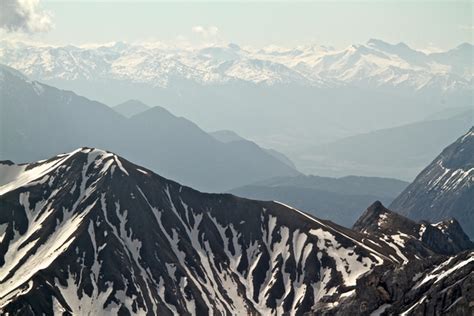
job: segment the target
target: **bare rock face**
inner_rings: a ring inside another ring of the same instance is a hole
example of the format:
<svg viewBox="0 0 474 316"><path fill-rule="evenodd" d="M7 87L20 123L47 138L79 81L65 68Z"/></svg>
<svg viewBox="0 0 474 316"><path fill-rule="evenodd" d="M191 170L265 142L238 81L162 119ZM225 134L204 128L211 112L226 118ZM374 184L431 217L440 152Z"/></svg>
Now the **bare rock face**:
<svg viewBox="0 0 474 316"><path fill-rule="evenodd" d="M445 220L436 224L430 224L426 221L416 222L389 210L382 205L378 200L370 206L354 224L353 229L362 233L378 238L380 242L389 242L391 247L398 248L398 251L405 254L409 258L422 258L436 254L443 255L454 255L462 251L474 248L474 244L464 232L458 222L454 219Z"/></svg>
<svg viewBox="0 0 474 316"><path fill-rule="evenodd" d="M411 315L471 315L474 311L474 296L473 292L474 284L474 252L466 251L448 259L444 256L428 258L392 269L385 269L381 267L377 267L371 272L358 280L355 295L344 302L336 312L331 314L339 315L371 313L375 315L392 315L396 314Z"/></svg>
<svg viewBox="0 0 474 316"><path fill-rule="evenodd" d="M449 146L428 166L420 173L417 177L390 205L390 209L415 220L426 220L432 223L446 220L455 217L472 240L474 235L474 127Z"/></svg>
<svg viewBox="0 0 474 316"><path fill-rule="evenodd" d="M226 194L205 194L166 179L109 152L90 148L81 148L72 152L30 164L0 163L0 313L12 315L60 314L65 315L214 315L348 314L365 315L380 309L395 313L417 314L421 311L462 312L471 310L473 252L465 252L452 256L456 248L469 247L462 244L463 236L455 222L436 225L419 224L388 211L379 202L370 207L352 230L310 216L298 210L280 203L249 200ZM432 229L434 238L422 239Z"/></svg>
<svg viewBox="0 0 474 316"><path fill-rule="evenodd" d="M334 224L311 217L293 208L274 202L263 202L244 199L227 194L204 194L161 177L146 169L137 166L111 153L95 149L83 148L70 153L57 156L49 160L25 165L0 165L5 180L0 189L0 225L3 234L0 246L0 305L3 312L29 314L61 312L75 315L90 312L94 314L109 313L160 315L175 314L258 314L305 313L322 306L335 307L335 302L352 293L358 277L378 265L395 262L384 249L368 242L365 236Z"/></svg>

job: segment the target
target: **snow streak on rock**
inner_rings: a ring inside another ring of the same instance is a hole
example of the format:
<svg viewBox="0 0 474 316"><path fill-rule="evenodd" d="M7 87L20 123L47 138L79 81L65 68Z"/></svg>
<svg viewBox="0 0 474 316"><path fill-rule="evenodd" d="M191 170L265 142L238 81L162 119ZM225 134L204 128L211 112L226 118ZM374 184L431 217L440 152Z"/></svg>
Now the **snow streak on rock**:
<svg viewBox="0 0 474 316"><path fill-rule="evenodd" d="M148 170L137 166L111 153L95 149L83 148L48 160L25 165L0 163L2 178L0 201L0 309L3 313L46 314L91 314L172 315L233 314L290 315L338 309L355 296L359 279L379 266L396 266L415 257L405 251L409 240L418 240L420 228L416 231L416 238L403 231L392 234L390 241L365 233L356 232L310 216L298 210L276 202L263 202L239 198L228 194L204 194L161 177ZM375 225L391 215L374 219ZM423 235L431 229L440 230L431 225ZM444 278L438 275L429 278Z"/></svg>
<svg viewBox="0 0 474 316"><path fill-rule="evenodd" d="M1 163L0 170L2 174L0 232L0 306L5 312L21 308L59 313L67 311L73 314L92 313L96 315L126 310L132 314L196 314L214 312L226 314L251 313L268 314L297 313L314 310L324 298L332 304L341 297L350 295L356 279L374 266L384 263L384 256L359 240L359 235L346 232L340 227L314 219L301 212L277 203L252 201L228 195L203 194L160 177L105 151L83 148L48 160L24 165ZM32 296L38 304L33 306L28 302Z"/></svg>

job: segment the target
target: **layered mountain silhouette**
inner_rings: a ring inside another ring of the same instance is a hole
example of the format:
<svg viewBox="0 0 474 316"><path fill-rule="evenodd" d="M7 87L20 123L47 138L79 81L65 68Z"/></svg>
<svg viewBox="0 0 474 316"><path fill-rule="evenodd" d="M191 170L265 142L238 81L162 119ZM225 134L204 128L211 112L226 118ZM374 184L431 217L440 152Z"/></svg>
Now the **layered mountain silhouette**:
<svg viewBox="0 0 474 316"><path fill-rule="evenodd" d="M376 175L386 177L394 177L410 181L422 170L427 166L438 153L474 124L474 110L473 106L442 111L432 115L426 120L392 128L377 130L371 132L340 139L336 141L303 150L295 161L299 168L317 174L332 176L342 176L347 174L370 175Z"/></svg>
<svg viewBox="0 0 474 316"><path fill-rule="evenodd" d="M181 117L176 117L164 108L154 107L127 119L107 106L77 95L72 92L60 90L28 79L9 67L0 67L1 125L0 159L9 159L26 162L34 160L45 159L59 152L69 151L84 145L88 145L113 150L129 158L162 174L203 190L219 191L280 175L295 175L300 174L293 167L281 161L254 143L250 142L223 143L205 132L192 122Z"/></svg>
<svg viewBox="0 0 474 316"><path fill-rule="evenodd" d="M220 130L208 133L216 139L224 143L228 143L243 142L252 142L242 137L233 131L227 130ZM272 156L291 167L297 169L295 165L287 156L280 152L276 150L269 148L264 148L265 151Z"/></svg>
<svg viewBox="0 0 474 316"><path fill-rule="evenodd" d="M296 209L277 202L264 202L245 199L228 194L205 194L166 179L145 168L135 165L113 153L91 148L82 148L31 164L15 164L8 160L0 163L0 312L12 315L63 314L144 314L148 315L197 314L245 314L268 315L288 313L295 314L348 314L365 315L382 310L408 314L421 310L452 314L473 312L468 297L474 266L474 254L470 249L455 255L455 251L472 247L465 238L449 240L454 233L463 236L459 226L446 230L436 225L424 230L412 222L390 212L377 202L369 208L353 230L316 218ZM435 248L421 236L438 236ZM411 242L417 247L403 247ZM373 230L374 225L379 225L381 230ZM427 300L426 296L443 299Z"/></svg>
<svg viewBox="0 0 474 316"><path fill-rule="evenodd" d="M149 106L138 100L128 100L113 107L113 109L122 115L128 118L143 112L151 108Z"/></svg>
<svg viewBox="0 0 474 316"><path fill-rule="evenodd" d="M324 174L315 171L314 167L322 164L319 160L298 160L300 151L358 134L413 123L441 110L472 105L472 44L464 44L445 52L426 54L402 43L392 44L377 39L339 49L310 45L286 48L267 47L262 49L243 48L234 44L184 49L117 42L112 44L83 47L36 45L5 40L0 42L0 62L17 68L31 78L56 87L69 90L107 104L117 104L134 97L149 105L164 105L176 115L186 117L207 131L229 129L242 135L249 136L261 146L275 149L288 155L304 173L330 176L343 176L353 174L352 165L333 165L332 168L342 170L339 174ZM388 174L381 169L364 175L398 178L395 159L392 173ZM413 170L403 178L411 180L422 169ZM453 127L452 132L446 131L451 136L461 132ZM420 167L427 165L428 161L421 161ZM442 147L455 140L450 138Z"/></svg>
<svg viewBox="0 0 474 316"><path fill-rule="evenodd" d="M470 237L474 238L474 128L471 129L442 151L436 159L424 169L408 187L391 203L390 208L406 216L417 220L424 219L434 222L441 221L451 217L456 218Z"/></svg>
<svg viewBox="0 0 474 316"><path fill-rule="evenodd" d="M405 189L408 183L400 180L384 178L350 176L339 178L300 175L295 177L279 177L236 188L228 191L236 195L259 200L277 200L304 210L317 217L330 220L346 227L351 227L361 214L365 207L376 200L380 200L387 205Z"/></svg>
<svg viewBox="0 0 474 316"><path fill-rule="evenodd" d="M429 54L411 48L404 43L392 44L374 39L339 50L328 47L304 46L288 49L269 47L257 49L230 44L186 49L122 43L90 47L33 45L0 40L0 62L17 67L29 77L8 66L0 66L0 315L441 315L474 315L474 303L474 233L474 136L472 98L472 44L465 43L449 51ZM331 176L359 174L410 179L450 142L437 158L422 171L411 184L395 179L353 176L332 178L301 175L289 157L305 172ZM172 111L133 100L111 107L52 86L70 89L114 105L133 96L150 104L166 104ZM249 135L263 147L238 135Z"/></svg>

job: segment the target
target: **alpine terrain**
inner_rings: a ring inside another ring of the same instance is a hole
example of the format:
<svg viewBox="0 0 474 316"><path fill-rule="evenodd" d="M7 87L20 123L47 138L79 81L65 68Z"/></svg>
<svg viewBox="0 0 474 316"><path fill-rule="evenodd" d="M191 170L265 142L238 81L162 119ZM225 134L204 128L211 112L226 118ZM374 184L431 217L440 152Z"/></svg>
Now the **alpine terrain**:
<svg viewBox="0 0 474 316"><path fill-rule="evenodd" d="M40 76L43 80L62 79L67 81L104 79L147 84L158 87L167 87L177 80L187 80L204 85L229 83L238 81L265 85L288 84L299 84L325 88L352 85L370 87L398 87L404 89L440 89L446 91L467 90L472 89L472 60L473 44L463 43L454 48L441 52L427 53L414 49L403 43L392 44L376 39L371 39L365 43L356 43L339 50L329 46L309 44L292 47L267 46L263 48L241 47L235 43L223 44L208 44L203 47L179 47L158 42L138 43L115 42L106 44L76 46L70 45L64 46L38 45L11 40L0 41L0 62L16 68L35 78ZM35 57L34 62L27 58Z"/></svg>
<svg viewBox="0 0 474 316"><path fill-rule="evenodd" d="M474 316L474 55L472 5L469 1L366 1L90 1L0 0L0 316L396 316Z"/></svg>
<svg viewBox="0 0 474 316"><path fill-rule="evenodd" d="M159 173L205 191L221 191L249 183L266 179L276 175L284 176L300 174L294 167L271 154L254 143L249 141L225 143L218 140L187 119L175 116L164 108L156 106L128 118L121 115L106 105L66 91L29 79L14 69L0 65L0 111L1 115L0 134L0 160L9 159L19 162L26 162L49 158L59 152L67 152L86 144L116 152L154 170ZM136 101L125 103L124 108L137 105Z"/></svg>
<svg viewBox="0 0 474 316"><path fill-rule="evenodd" d="M474 260L472 245L455 221L442 225L418 224L388 211L378 201L370 207L352 230L312 217L301 211L277 202L254 201L227 194L205 194L166 179L109 152L91 148L81 148L72 152L29 164L17 164L4 160L0 166L0 313L12 315L60 314L65 315L156 315L251 314L255 315L308 314L379 314L383 311L408 315L433 312L456 315L473 313L472 295Z"/></svg>
<svg viewBox="0 0 474 316"><path fill-rule="evenodd" d="M47 44L36 44L5 39L0 42L0 63L15 68L34 80L77 93L110 105L118 104L131 98L138 99L149 105L159 105L194 122L206 131L231 130L267 148L273 148L288 155L305 173L332 176L343 176L352 174L399 178L400 170L399 160L391 161L385 171L378 166L364 165L352 151L344 162L343 157L334 155L336 148L328 153L331 157L325 157L319 146L360 134L418 122L438 112L460 107L472 108L473 76L472 68L473 45L467 42L441 52L422 52L402 42L394 44L375 39L338 48L311 44L289 47L252 47L221 43L184 47L156 42L116 42L107 44L58 46ZM427 152L429 158L453 140L449 135L457 135L461 131L455 126L443 124L447 134L436 143L437 136L425 135L410 142L419 148L419 142L427 138L436 145L433 152ZM414 170L402 170L404 179L411 179L430 161L412 154L418 160ZM140 112L141 108L136 105L126 104L115 109L126 115ZM393 145L395 153L402 152L407 147L397 143ZM321 157L327 166L321 167ZM336 157L335 164L329 163Z"/></svg>
<svg viewBox="0 0 474 316"><path fill-rule="evenodd" d="M468 235L473 239L474 235L474 126L469 131L443 150L441 154L417 176L415 180L391 203L390 208L406 216L417 220L424 219L433 222L441 221L454 216L461 224Z"/></svg>

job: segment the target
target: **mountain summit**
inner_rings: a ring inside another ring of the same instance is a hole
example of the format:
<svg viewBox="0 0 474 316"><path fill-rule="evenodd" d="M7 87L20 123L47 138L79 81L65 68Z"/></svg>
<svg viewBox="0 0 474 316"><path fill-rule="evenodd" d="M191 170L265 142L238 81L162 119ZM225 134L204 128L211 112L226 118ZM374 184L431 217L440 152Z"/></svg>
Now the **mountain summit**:
<svg viewBox="0 0 474 316"><path fill-rule="evenodd" d="M113 107L113 109L124 116L128 118L145 111L151 108L151 107L138 100L128 100Z"/></svg>
<svg viewBox="0 0 474 316"><path fill-rule="evenodd" d="M18 165L8 161L0 163L0 312L7 314L35 315L59 313L68 315L89 314L165 315L200 314L245 314L268 315L315 313L335 313L353 308L352 302L362 289L357 289L361 279L382 267L390 270L405 265L404 256L386 241L315 218L281 203L248 200L227 194L204 194L159 176L112 153L92 148L81 148L72 152L34 163ZM450 261L463 263L464 268L457 271L454 280L459 280L457 287L465 283L462 278L472 267L469 254L463 253ZM399 298L387 288L384 298L398 304L397 311L405 311L416 297ZM414 270L427 280L422 283L429 287L434 281L429 275L432 263L426 262ZM385 301L381 299L359 310L358 314L374 311ZM456 299L465 292L459 290L449 294L449 299ZM429 303L429 307L445 306L436 302ZM468 308L464 302L458 301L459 308ZM423 259L412 256L413 263Z"/></svg>
<svg viewBox="0 0 474 316"><path fill-rule="evenodd" d="M454 255L465 250L474 249L474 244L464 232L459 224L455 219L451 219L435 224L430 224L424 221L417 223L384 207L378 200L366 210L353 226L353 229L360 232L380 239L380 242L388 242L393 248L398 248L397 252L404 254L406 263L416 257L427 257L436 254Z"/></svg>
<svg viewBox="0 0 474 316"><path fill-rule="evenodd" d="M356 279L376 265L393 261L378 247L363 243L357 234L333 224L315 219L303 213L279 203L251 201L230 195L204 194L165 179L133 164L111 153L95 149L84 148L29 165L0 164L3 182L0 191L0 225L2 229L0 255L0 306L3 311L23 311L28 314L61 311L75 315L87 313L167 314L208 313L234 314L238 312L265 314L312 311L319 304L331 306L354 288Z"/></svg>

